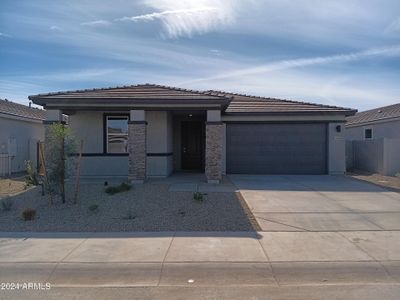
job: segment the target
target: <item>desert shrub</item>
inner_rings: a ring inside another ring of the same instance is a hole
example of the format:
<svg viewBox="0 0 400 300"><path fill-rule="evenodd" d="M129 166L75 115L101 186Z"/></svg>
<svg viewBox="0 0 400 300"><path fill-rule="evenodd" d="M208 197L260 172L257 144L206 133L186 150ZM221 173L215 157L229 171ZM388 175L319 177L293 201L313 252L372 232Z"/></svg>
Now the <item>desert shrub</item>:
<svg viewBox="0 0 400 300"><path fill-rule="evenodd" d="M10 199L6 198L8 199L4 199L1 203L1 206L3 211L10 211L12 207L13 203Z"/></svg>
<svg viewBox="0 0 400 300"><path fill-rule="evenodd" d="M35 186L39 184L38 180L37 175L34 169L32 161L28 160L29 161L25 161L25 165L27 174L25 178L26 185L28 186L35 185Z"/></svg>
<svg viewBox="0 0 400 300"><path fill-rule="evenodd" d="M193 200L194 200L198 202L203 202L205 199L205 195L207 195L199 192L195 192L193 195Z"/></svg>
<svg viewBox="0 0 400 300"><path fill-rule="evenodd" d="M107 194L114 195L114 194L130 190L131 189L131 185L127 183L124 182L117 186L108 186L105 190L105 191Z"/></svg>
<svg viewBox="0 0 400 300"><path fill-rule="evenodd" d="M25 221L29 221L34 220L34 219L36 215L36 210L31 208L29 208L25 209L22 213L22 216L24 220Z"/></svg>
<svg viewBox="0 0 400 300"><path fill-rule="evenodd" d="M63 204L65 201L65 187L64 183L65 177L72 176L72 173L75 167L76 159L75 152L76 154L77 145L76 141L72 134L71 130L60 123L55 123L50 126L48 138L48 142L45 149L46 155L46 166L47 174L46 189L52 194L57 194L61 196Z"/></svg>
<svg viewBox="0 0 400 300"><path fill-rule="evenodd" d="M98 211L99 205L97 204L93 204L88 207L89 212L94 213L96 213Z"/></svg>

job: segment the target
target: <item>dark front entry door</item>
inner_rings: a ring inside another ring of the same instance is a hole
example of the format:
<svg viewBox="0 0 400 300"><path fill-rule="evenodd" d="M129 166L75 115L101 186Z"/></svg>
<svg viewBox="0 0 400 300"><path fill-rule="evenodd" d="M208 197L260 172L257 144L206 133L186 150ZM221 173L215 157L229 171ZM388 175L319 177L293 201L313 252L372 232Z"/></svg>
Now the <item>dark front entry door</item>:
<svg viewBox="0 0 400 300"><path fill-rule="evenodd" d="M181 123L182 141L182 169L191 170L199 170L203 169L203 150L204 146L203 139L203 122L188 121L184 121Z"/></svg>

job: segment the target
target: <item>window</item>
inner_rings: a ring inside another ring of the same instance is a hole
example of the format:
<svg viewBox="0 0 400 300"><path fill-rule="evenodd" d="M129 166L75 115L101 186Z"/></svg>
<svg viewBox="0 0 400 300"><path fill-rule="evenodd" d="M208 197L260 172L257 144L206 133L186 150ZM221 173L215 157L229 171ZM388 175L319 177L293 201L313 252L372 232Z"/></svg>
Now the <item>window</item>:
<svg viewBox="0 0 400 300"><path fill-rule="evenodd" d="M372 130L370 127L369 129L365 129L364 132L364 138L367 139L372 139Z"/></svg>
<svg viewBox="0 0 400 300"><path fill-rule="evenodd" d="M127 153L128 139L128 116L115 116L109 115L111 116L106 116L106 144L107 150L106 148L107 153Z"/></svg>

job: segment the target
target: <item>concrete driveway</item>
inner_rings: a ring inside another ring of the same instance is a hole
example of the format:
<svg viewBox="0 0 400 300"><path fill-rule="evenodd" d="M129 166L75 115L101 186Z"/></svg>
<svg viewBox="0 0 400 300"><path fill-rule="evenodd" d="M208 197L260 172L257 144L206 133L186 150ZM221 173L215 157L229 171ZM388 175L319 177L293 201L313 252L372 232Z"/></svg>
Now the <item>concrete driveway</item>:
<svg viewBox="0 0 400 300"><path fill-rule="evenodd" d="M237 187L256 218L263 231L278 231L282 232L301 231L321 232L326 231L373 231L400 230L400 194L385 189L371 184L343 176L286 175L282 176L260 175L229 175L230 179Z"/></svg>

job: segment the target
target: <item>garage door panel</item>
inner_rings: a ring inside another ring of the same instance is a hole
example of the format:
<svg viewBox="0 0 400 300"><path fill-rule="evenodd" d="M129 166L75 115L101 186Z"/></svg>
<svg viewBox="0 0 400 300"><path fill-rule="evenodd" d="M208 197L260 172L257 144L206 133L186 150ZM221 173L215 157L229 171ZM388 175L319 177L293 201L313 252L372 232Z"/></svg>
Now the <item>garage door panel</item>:
<svg viewBox="0 0 400 300"><path fill-rule="evenodd" d="M227 124L227 173L258 174L322 174L326 173L326 158L327 154L326 139L326 124L240 124Z"/></svg>

